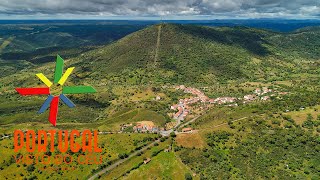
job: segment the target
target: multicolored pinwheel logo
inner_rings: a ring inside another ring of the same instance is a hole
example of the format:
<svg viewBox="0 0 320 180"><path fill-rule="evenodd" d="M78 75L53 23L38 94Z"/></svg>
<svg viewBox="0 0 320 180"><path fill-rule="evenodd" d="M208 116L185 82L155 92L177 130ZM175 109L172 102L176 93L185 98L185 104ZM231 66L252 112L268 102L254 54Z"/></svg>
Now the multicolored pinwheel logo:
<svg viewBox="0 0 320 180"><path fill-rule="evenodd" d="M44 113L50 105L49 122L54 126L56 126L56 119L57 119L59 99L61 99L68 107L73 108L75 107L74 103L63 94L71 94L94 93L98 92L92 87L90 86L74 86L70 87L66 86L63 86L67 79L70 75L74 69L74 67L68 68L66 72L63 75L63 69L64 61L58 54L57 56L55 69L54 76L54 81L53 83L45 76L41 73L35 75L48 87L44 88L16 88L16 90L19 94L23 96L32 95L49 95L38 112L39 113Z"/></svg>

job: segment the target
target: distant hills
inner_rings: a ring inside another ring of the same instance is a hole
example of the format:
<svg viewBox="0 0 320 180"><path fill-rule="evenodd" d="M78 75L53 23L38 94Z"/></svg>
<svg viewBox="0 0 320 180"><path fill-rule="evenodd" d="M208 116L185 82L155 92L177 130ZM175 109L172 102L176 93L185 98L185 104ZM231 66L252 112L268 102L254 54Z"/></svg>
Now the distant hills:
<svg viewBox="0 0 320 180"><path fill-rule="evenodd" d="M102 20L0 20L0 25L35 25L33 24L42 25L49 25L47 24L56 25L84 25L88 26L95 25L113 25L120 26L142 26L140 27L151 25L158 24L162 22L166 23L185 24L201 25L205 26L220 27L229 27L242 26L263 29L268 29L273 31L284 32L288 32L296 30L301 28L315 26L320 26L320 20L314 19L289 19L269 18L247 19L220 19L198 20L169 20L165 17L163 17L162 20Z"/></svg>
<svg viewBox="0 0 320 180"><path fill-rule="evenodd" d="M146 26L143 25L121 25L99 24L91 23L90 25L86 24L75 24L71 23L63 24L60 23L56 24L43 24L37 21L32 21L34 24L22 23L24 24L18 23L21 21L0 21L0 32L0 69L2 73L0 77L17 72L17 71L40 64L53 61L58 53L65 58L70 58L75 57L84 52L94 49L101 45L106 45L142 28ZM2 23L10 23L12 24L1 24Z"/></svg>
<svg viewBox="0 0 320 180"><path fill-rule="evenodd" d="M79 76L76 78L85 78L93 80L104 79L111 83L126 84L130 85L154 83L163 84L167 83L176 84L185 83L207 85L214 83L225 83L229 81L245 81L290 79L293 73L317 73L316 68L320 55L320 27L308 27L289 33L282 33L246 27L213 27L184 24L169 24L165 23L149 26L125 36L129 32L139 29L130 27L124 30L110 29L101 29L98 34L90 34L91 30L97 32L96 28L90 27L84 32L85 27L81 25L75 30L76 26L64 29L64 33L59 33L59 27L52 28L49 34L30 35L31 42L40 42L48 45L56 43L61 44L60 48L56 47L41 48L37 50L40 54L34 56L33 52L7 52L14 47L18 47L18 36L9 43L1 55L16 60L18 56L30 62L20 61L11 64L8 60L1 62L3 71L7 75L18 71L24 67L38 66L43 67L50 65L45 62L53 62L57 53L69 60L69 64L77 66ZM103 36L104 31L119 35ZM87 41L95 45L92 46L82 46ZM78 42L78 44L70 43L71 41ZM126 36L118 40L116 38ZM68 49L61 46L69 46ZM26 39L25 35L20 35Z"/></svg>
<svg viewBox="0 0 320 180"><path fill-rule="evenodd" d="M70 23L72 24L16 24L0 25L0 47L0 58L6 60L25 60L37 63L47 62L49 60L45 60L46 55L53 53L59 53L69 57L73 57L79 54L79 52L75 52L74 48L83 51L88 50L88 47L104 45L105 45L121 38L144 27L139 25L123 25L120 27L117 25L93 24L87 25Z"/></svg>

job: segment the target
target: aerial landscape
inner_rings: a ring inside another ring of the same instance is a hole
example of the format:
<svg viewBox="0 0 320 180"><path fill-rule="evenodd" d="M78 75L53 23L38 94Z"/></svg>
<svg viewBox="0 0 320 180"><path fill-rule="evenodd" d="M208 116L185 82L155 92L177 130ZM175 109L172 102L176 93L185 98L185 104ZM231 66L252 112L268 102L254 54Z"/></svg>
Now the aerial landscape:
<svg viewBox="0 0 320 180"><path fill-rule="evenodd" d="M320 179L320 3L311 0L304 4L296 1L287 7L285 0L278 3L268 1L243 4L229 11L228 2L216 1L219 6L204 1L191 3L188 16L183 1L149 4L144 1L139 7L125 0L121 6L114 2L96 0L91 3L80 2L77 7L72 5L73 0L58 5L47 0L46 5L0 3L0 179L186 179ZM44 113L38 114L51 96L60 96L67 98L57 102L58 110L56 124L51 123L52 107L46 107ZM23 96L15 88L36 88L50 88L50 92L35 96ZM95 91L85 95L81 91L77 94L66 93L64 86L93 87ZM60 78L66 81L57 85L56 76L59 62L64 62ZM17 144L16 130L20 131L21 142ZM61 145L62 137L71 145ZM76 150L73 145L78 143L83 145ZM25 143L25 147L18 151L17 147ZM107 14L98 18L95 14ZM40 72L46 79L40 78ZM45 142L47 135L50 142ZM251 13L244 14L245 9Z"/></svg>

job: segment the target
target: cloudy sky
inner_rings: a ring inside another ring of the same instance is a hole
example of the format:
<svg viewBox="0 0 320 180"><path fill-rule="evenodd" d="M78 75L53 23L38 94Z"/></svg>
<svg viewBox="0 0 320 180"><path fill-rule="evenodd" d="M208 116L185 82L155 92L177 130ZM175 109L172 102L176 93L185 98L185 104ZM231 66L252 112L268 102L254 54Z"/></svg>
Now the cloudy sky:
<svg viewBox="0 0 320 180"><path fill-rule="evenodd" d="M210 19L214 18L218 19L223 18L279 18L302 19L320 19L320 0L0 0L0 19L158 19L162 17L165 19Z"/></svg>

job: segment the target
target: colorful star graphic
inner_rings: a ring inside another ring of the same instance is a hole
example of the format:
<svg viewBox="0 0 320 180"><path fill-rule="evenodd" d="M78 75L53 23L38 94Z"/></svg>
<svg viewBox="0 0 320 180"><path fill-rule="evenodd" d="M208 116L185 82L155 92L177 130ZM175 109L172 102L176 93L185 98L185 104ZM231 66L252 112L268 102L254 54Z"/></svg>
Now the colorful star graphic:
<svg viewBox="0 0 320 180"><path fill-rule="evenodd" d="M16 88L16 90L19 94L23 96L32 95L49 95L38 112L39 114L44 113L50 106L49 121L53 126L56 126L56 122L57 118L58 110L59 99L61 99L68 107L73 108L75 107L74 103L63 94L73 94L94 93L98 92L91 86L73 86L71 87L67 86L63 86L67 79L70 75L74 69L74 67L69 67L63 75L63 69L64 61L58 54L57 56L55 69L54 76L54 81L53 83L45 76L41 73L35 75L48 87L46 88ZM58 95L52 95L49 90L58 91L61 89Z"/></svg>

